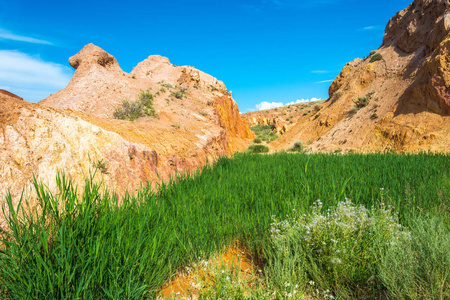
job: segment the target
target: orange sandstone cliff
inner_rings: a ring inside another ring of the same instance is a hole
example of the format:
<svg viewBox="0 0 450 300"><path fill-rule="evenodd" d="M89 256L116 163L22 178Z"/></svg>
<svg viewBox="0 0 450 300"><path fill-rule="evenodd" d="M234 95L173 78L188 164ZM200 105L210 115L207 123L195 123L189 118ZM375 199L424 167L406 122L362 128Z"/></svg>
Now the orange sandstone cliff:
<svg viewBox="0 0 450 300"><path fill-rule="evenodd" d="M441 151L448 152L450 148L450 17L450 2L446 0L415 0L410 6L395 15L388 23L381 47L365 59L356 59L345 66L329 88L329 100L325 102L321 109L308 118L303 118L285 134L270 144L275 149L288 149L297 141L302 141L314 151L354 150L359 151Z"/></svg>
<svg viewBox="0 0 450 300"><path fill-rule="evenodd" d="M167 58L151 56L134 68L130 74L123 72L114 57L95 45L89 44L68 61L77 70L67 87L36 104L28 102L6 92L0 92L0 166L0 194L2 201L9 190L16 202L25 186L25 192L31 190L33 175L49 186L50 190L55 190L55 178L58 171L63 171L80 185L93 169L98 168L97 178L104 181L107 187L122 194L126 191L133 192L143 184L152 184L160 180L166 180L172 175L192 171L222 155L230 155L235 151L246 149L253 134L240 118L238 107L223 83L211 76L192 67L180 67L172 65ZM143 90L149 90L154 96L154 107L157 117L143 116L132 122L113 118L114 111L126 99L134 101Z"/></svg>

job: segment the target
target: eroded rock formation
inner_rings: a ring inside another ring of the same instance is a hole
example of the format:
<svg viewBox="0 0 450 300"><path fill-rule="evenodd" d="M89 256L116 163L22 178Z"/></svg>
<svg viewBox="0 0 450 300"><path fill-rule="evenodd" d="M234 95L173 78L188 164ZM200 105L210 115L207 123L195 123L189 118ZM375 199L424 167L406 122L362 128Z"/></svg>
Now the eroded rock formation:
<svg viewBox="0 0 450 300"><path fill-rule="evenodd" d="M63 171L79 185L91 171L98 167L97 179L105 181L105 186L122 194L126 191L134 192L143 184L153 185L160 180L166 180L173 175L191 171L223 155L230 155L235 151L246 149L253 134L240 118L238 107L223 83L208 75L191 67L173 67L166 57L152 56L136 67L131 74L124 73L114 57L95 45L89 44L68 61L77 70L68 86L37 104L26 102L15 96L0 91L0 162L0 195L2 200L9 189L16 202L24 187L28 192L32 184L33 174L54 191L57 171ZM144 116L133 122L113 119L114 112L124 99L135 100L144 89L154 94L154 108L158 117Z"/></svg>
<svg viewBox="0 0 450 300"><path fill-rule="evenodd" d="M297 140L305 142L314 151L354 150L359 151L450 151L450 71L449 67L450 27L450 2L446 0L415 0L410 6L395 15L388 23L382 45L377 51L363 59L356 59L345 66L329 88L329 99L314 117L301 121L284 135L270 144L275 148L289 148ZM359 106L355 104L360 97L367 97L367 103Z"/></svg>

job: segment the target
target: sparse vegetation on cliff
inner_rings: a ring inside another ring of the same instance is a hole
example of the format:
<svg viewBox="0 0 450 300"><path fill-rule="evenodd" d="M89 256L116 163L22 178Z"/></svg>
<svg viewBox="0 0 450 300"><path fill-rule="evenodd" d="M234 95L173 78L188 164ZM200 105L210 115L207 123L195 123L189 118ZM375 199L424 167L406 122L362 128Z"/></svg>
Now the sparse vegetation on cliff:
<svg viewBox="0 0 450 300"><path fill-rule="evenodd" d="M183 99L183 97L186 98L187 90L187 88L180 87L178 90L179 91L170 91L171 95L169 96L174 97L177 99Z"/></svg>
<svg viewBox="0 0 450 300"><path fill-rule="evenodd" d="M164 83L164 81L161 81L157 83L159 84L163 87L170 89L174 88L172 84L168 83Z"/></svg>
<svg viewBox="0 0 450 300"><path fill-rule="evenodd" d="M124 100L121 105L121 106L116 108L114 114L114 118L124 120L134 121L138 118L146 115L155 117L157 115L155 110L153 106L153 100L154 96L149 90L147 91L142 91L139 96L138 100L134 101Z"/></svg>
<svg viewBox="0 0 450 300"><path fill-rule="evenodd" d="M277 138L279 136L274 132L272 131L272 127L269 125L256 125L258 126L250 127L250 128L255 134L257 138L268 143L269 143Z"/></svg>
<svg viewBox="0 0 450 300"><path fill-rule="evenodd" d="M320 111L321 107L321 105L317 104L315 106L314 104L313 110L314 108L314 112L316 112L316 113Z"/></svg>
<svg viewBox="0 0 450 300"><path fill-rule="evenodd" d="M368 105L369 103L369 98L365 96L362 96L357 99L352 99L352 100L355 104L357 108L362 108Z"/></svg>
<svg viewBox="0 0 450 300"><path fill-rule="evenodd" d="M294 152L304 152L305 150L305 148L303 142L299 141L295 142L293 146L289 151Z"/></svg>
<svg viewBox="0 0 450 300"><path fill-rule="evenodd" d="M372 55L370 60L370 64L371 63L382 60L383 57L382 56L380 53L376 53Z"/></svg>
<svg viewBox="0 0 450 300"><path fill-rule="evenodd" d="M375 92L374 91L370 91L364 96L362 96L357 99L352 99L352 101L356 104L350 109L349 114L350 117L357 113L358 110L362 108L367 106L372 98Z"/></svg>
<svg viewBox="0 0 450 300"><path fill-rule="evenodd" d="M331 103L333 103L337 101L343 94L344 93L340 90L339 90L335 92L334 92L331 98Z"/></svg>

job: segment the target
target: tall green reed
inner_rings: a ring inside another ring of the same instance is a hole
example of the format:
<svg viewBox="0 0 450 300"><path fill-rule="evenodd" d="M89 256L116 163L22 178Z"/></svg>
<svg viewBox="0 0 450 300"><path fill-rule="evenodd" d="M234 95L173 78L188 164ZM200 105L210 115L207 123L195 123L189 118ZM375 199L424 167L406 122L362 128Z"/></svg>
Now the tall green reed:
<svg viewBox="0 0 450 300"><path fill-rule="evenodd" d="M355 203L371 207L381 202L395 206L401 223L405 224L409 217L426 213L448 216L450 195L450 162L447 154L401 155L397 154L345 155L314 154L310 155L297 154L259 155L236 154L233 159L220 158L213 167L206 167L190 175L182 176L161 185L155 194L145 186L135 195L124 195L119 206L118 196L112 192L102 191L101 185L88 178L81 194L64 175L57 176L58 192L52 195L43 184L35 182L39 205L29 212L24 198L15 210L10 196L6 197L10 213L6 215L9 229L1 232L0 251L0 277L5 294L12 299L33 298L79 298L140 299L148 297L153 298L161 284L181 267L209 256L238 240L258 256L264 257L264 247L270 240L269 230L273 215L281 219L295 208L301 213L309 213L309 207L320 198L325 209L348 197ZM447 216L445 223L448 229L449 224Z"/></svg>

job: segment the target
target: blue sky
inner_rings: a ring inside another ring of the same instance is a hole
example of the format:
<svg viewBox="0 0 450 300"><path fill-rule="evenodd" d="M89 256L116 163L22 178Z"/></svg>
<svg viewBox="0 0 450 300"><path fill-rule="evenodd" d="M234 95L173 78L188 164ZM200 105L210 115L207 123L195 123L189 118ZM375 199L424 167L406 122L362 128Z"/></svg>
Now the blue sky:
<svg viewBox="0 0 450 300"><path fill-rule="evenodd" d="M64 87L75 71L68 65L68 58L76 53L86 44L91 42L101 47L116 57L123 70L129 73L138 62L153 54L165 55L176 65L191 65L224 81L243 112L304 99L326 98L329 85L346 63L357 57L363 57L381 45L385 27L390 17L410 4L411 0L381 0L377 1L343 0L219 0L213 1L199 0L134 1L96 0L87 1L13 0L0 0L0 88L8 89L29 101L36 102Z"/></svg>

